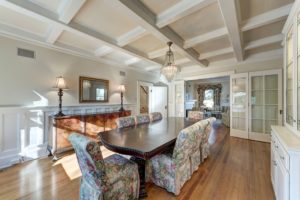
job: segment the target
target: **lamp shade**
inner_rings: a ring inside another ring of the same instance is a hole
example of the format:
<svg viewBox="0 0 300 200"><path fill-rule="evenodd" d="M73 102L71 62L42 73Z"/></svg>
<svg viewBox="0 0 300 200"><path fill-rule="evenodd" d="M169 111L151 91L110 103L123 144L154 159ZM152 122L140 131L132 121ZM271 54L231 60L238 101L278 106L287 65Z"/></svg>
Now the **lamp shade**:
<svg viewBox="0 0 300 200"><path fill-rule="evenodd" d="M55 83L54 88L59 89L68 89L68 88L64 79L62 76L60 76L56 78L56 82Z"/></svg>
<svg viewBox="0 0 300 200"><path fill-rule="evenodd" d="M125 90L125 85L120 85L118 88L119 92L123 92L124 94Z"/></svg>

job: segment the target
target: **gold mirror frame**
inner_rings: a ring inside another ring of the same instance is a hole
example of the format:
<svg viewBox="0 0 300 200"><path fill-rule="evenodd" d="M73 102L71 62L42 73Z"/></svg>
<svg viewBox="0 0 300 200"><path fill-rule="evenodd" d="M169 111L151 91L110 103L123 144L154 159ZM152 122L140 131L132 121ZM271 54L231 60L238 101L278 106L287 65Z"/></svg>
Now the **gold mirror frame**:
<svg viewBox="0 0 300 200"><path fill-rule="evenodd" d="M108 102L109 88L109 81L107 80L94 78L81 76L79 78L79 102L82 103L103 103ZM97 82L99 82L106 86L105 88L106 90L104 92L104 100L88 99L88 100L83 98L84 86L84 81Z"/></svg>

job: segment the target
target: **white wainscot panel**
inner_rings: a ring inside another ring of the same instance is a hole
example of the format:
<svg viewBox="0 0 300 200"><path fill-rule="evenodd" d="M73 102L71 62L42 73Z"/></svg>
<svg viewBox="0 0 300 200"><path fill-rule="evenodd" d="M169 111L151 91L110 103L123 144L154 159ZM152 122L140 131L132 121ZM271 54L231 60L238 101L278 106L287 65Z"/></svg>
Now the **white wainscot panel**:
<svg viewBox="0 0 300 200"><path fill-rule="evenodd" d="M18 154L20 149L20 139L20 134L19 134L21 130L20 127L20 119L22 114L20 113L0 113L0 168L6 167L18 162L19 162L19 158Z"/></svg>

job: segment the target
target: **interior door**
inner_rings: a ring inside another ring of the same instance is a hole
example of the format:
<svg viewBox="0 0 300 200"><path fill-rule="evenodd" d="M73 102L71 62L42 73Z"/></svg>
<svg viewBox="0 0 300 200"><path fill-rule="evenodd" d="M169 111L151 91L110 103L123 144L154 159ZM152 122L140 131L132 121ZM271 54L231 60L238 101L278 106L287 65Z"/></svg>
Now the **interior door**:
<svg viewBox="0 0 300 200"><path fill-rule="evenodd" d="M281 111L282 107L281 94L281 72L277 70L272 70L270 71L254 72L250 73L250 80L249 89L250 93L249 100L249 139L266 142L270 142L271 126L274 125L282 125L282 115Z"/></svg>
<svg viewBox="0 0 300 200"><path fill-rule="evenodd" d="M161 112L164 118L168 116L168 91L167 87L155 86L151 86L150 89L150 112Z"/></svg>
<svg viewBox="0 0 300 200"><path fill-rule="evenodd" d="M248 85L248 74L246 73L240 73L242 74L237 74L231 75L230 79L230 83L231 93L230 91L231 99L231 107L230 112L231 118L230 125L231 123L230 130L230 134L231 136L243 138L248 139Z"/></svg>

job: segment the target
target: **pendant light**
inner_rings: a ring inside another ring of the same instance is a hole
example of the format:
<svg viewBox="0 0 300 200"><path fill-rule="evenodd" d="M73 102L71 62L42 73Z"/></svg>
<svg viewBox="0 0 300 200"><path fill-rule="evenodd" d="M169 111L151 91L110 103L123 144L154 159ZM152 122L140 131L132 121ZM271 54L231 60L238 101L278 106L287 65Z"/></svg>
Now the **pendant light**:
<svg viewBox="0 0 300 200"><path fill-rule="evenodd" d="M174 78L178 70L174 62L174 54L171 50L171 45L173 44L172 42L168 42L167 45L169 46L169 50L166 53L165 60L164 64L161 69L161 74L165 76L165 78L169 81L167 82L171 82Z"/></svg>

